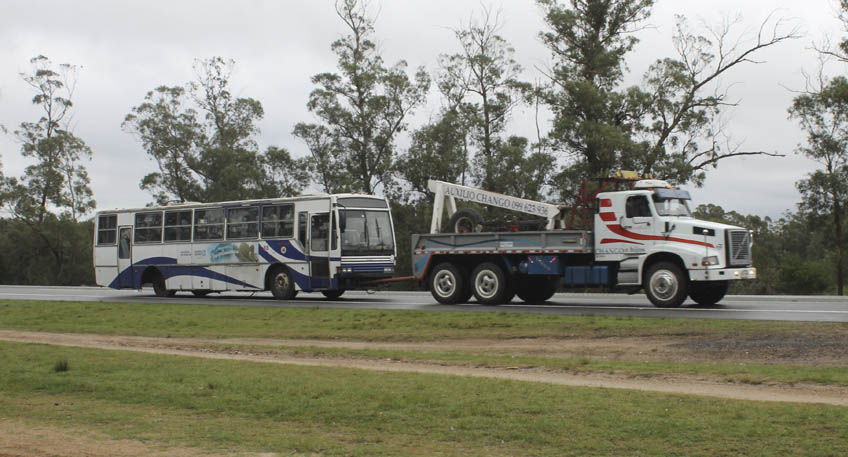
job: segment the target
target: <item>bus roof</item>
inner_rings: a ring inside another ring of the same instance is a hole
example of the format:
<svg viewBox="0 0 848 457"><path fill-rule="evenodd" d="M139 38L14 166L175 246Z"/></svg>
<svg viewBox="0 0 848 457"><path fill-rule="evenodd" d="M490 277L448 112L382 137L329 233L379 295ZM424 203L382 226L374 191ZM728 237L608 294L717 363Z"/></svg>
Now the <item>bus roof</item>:
<svg viewBox="0 0 848 457"><path fill-rule="evenodd" d="M379 200L386 200L386 197L362 194L348 193L331 194L323 193L316 193L314 194L307 194L291 197L284 197L230 201L216 202L192 202L176 203L163 206L156 206L129 208L124 208L105 210L100 210L95 214L152 211L178 209L184 209L208 207L228 207L250 205L260 203L280 203L302 201L327 199L332 197L339 198L363 198Z"/></svg>

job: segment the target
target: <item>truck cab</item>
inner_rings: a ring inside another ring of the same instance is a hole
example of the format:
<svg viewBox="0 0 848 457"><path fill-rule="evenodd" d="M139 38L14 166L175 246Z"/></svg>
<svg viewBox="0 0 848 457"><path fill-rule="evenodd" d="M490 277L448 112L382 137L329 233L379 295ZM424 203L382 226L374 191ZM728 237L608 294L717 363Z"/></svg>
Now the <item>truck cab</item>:
<svg viewBox="0 0 848 457"><path fill-rule="evenodd" d="M641 180L634 184L632 190L598 194L594 226L595 262L615 266L617 286L643 287L652 303L661 307L679 306L687 296L701 304L713 304L724 296L731 280L756 278L756 269L752 267L752 234L746 229L729 225L698 220L692 217L690 206L691 197L687 191L678 189L661 180Z"/></svg>

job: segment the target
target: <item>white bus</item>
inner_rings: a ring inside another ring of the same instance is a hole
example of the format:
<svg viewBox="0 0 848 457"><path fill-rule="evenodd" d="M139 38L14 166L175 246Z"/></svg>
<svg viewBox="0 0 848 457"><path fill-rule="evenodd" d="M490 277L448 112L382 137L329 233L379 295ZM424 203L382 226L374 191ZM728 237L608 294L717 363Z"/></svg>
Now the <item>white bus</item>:
<svg viewBox="0 0 848 457"><path fill-rule="evenodd" d="M347 289L364 288L364 282L393 277L396 255L392 220L387 198L354 194L320 194L288 198L177 205L98 212L95 219L94 260L97 285L118 289L138 289L150 283L158 296L172 296L178 291L192 291L196 297L227 290L247 291L270 290L277 299L293 299L299 291L322 292L327 298L336 299Z"/></svg>

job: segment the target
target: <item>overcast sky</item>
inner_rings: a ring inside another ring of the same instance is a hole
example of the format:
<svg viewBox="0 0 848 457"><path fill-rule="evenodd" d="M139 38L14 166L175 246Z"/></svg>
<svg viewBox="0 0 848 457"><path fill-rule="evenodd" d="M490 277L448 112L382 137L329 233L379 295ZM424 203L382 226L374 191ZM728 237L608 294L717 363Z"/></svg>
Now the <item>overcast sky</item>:
<svg viewBox="0 0 848 457"><path fill-rule="evenodd" d="M12 131L23 121L35 121L41 113L30 103L33 94L18 73L30 71L29 59L42 53L56 63L70 63L81 67L75 95L75 133L93 149L95 159L87 164L98 209L142 206L153 199L137 185L143 176L156 168L133 135L121 131L121 122L132 107L141 103L146 92L160 85L181 85L193 79L192 60L218 56L235 59L237 66L232 82L235 94L260 100L265 110L259 144L285 147L297 157L308 154L305 145L290 134L296 122L315 120L306 109L313 74L335 70L336 59L328 46L345 32L330 0L240 1L113 1L76 1L2 0L0 14L0 123ZM727 112L728 131L744 150L763 150L787 155L783 158L749 157L722 161L718 169L710 171L704 188L691 190L696 203L712 203L747 214L778 217L800 200L794 183L815 168L815 164L793 153L804 135L786 114L795 90L804 89L802 70L816 71L817 59L810 45L827 35L838 38L844 34L836 17L836 0L658 0L646 28L637 34L641 41L627 61L631 71L627 84L639 84L643 73L655 59L675 56L671 41L675 14L685 15L693 27L717 23L725 16L740 16L742 23L733 30L750 38L769 13L791 19L805 33L801 39L782 44L757 55L764 63L739 67L721 80L739 106ZM457 45L450 29L466 22L483 3L501 11L502 36L513 45L528 81L538 80L551 58L537 36L544 26L539 8L530 0L505 0L481 3L476 0L373 0L377 10L376 37L384 60L390 64L406 58L411 68L423 65L434 75L439 54L457 52ZM6 175L19 176L27 164L11 134L0 137L3 170ZM508 132L535 138L534 113L529 107L516 109ZM409 127L415 128L439 110L439 98L432 95L430 104L419 109ZM834 64L829 71L846 71Z"/></svg>

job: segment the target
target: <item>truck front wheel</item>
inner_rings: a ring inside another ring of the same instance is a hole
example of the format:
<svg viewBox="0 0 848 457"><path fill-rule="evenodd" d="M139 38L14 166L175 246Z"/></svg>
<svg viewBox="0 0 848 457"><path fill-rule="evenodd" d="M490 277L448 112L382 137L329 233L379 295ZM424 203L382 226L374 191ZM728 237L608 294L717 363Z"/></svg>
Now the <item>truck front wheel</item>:
<svg viewBox="0 0 848 457"><path fill-rule="evenodd" d="M443 262L436 266L430 276L429 283L429 288L434 299L440 303L445 304L456 304L467 300L468 296L466 292L466 281L460 269L455 265L449 262Z"/></svg>
<svg viewBox="0 0 848 457"><path fill-rule="evenodd" d="M477 266L472 273L471 277L473 293L479 303L486 305L497 305L507 302L512 299L514 293L502 268L494 263L486 262Z"/></svg>
<svg viewBox="0 0 848 457"><path fill-rule="evenodd" d="M689 291L690 298L701 306L711 306L719 302L725 295L729 288L729 281L698 281L690 284Z"/></svg>
<svg viewBox="0 0 848 457"><path fill-rule="evenodd" d="M643 286L649 299L656 307L665 308L675 308L680 306L686 298L689 284L688 279L683 273L680 267L674 263L670 262L659 262L650 266L644 278Z"/></svg>

